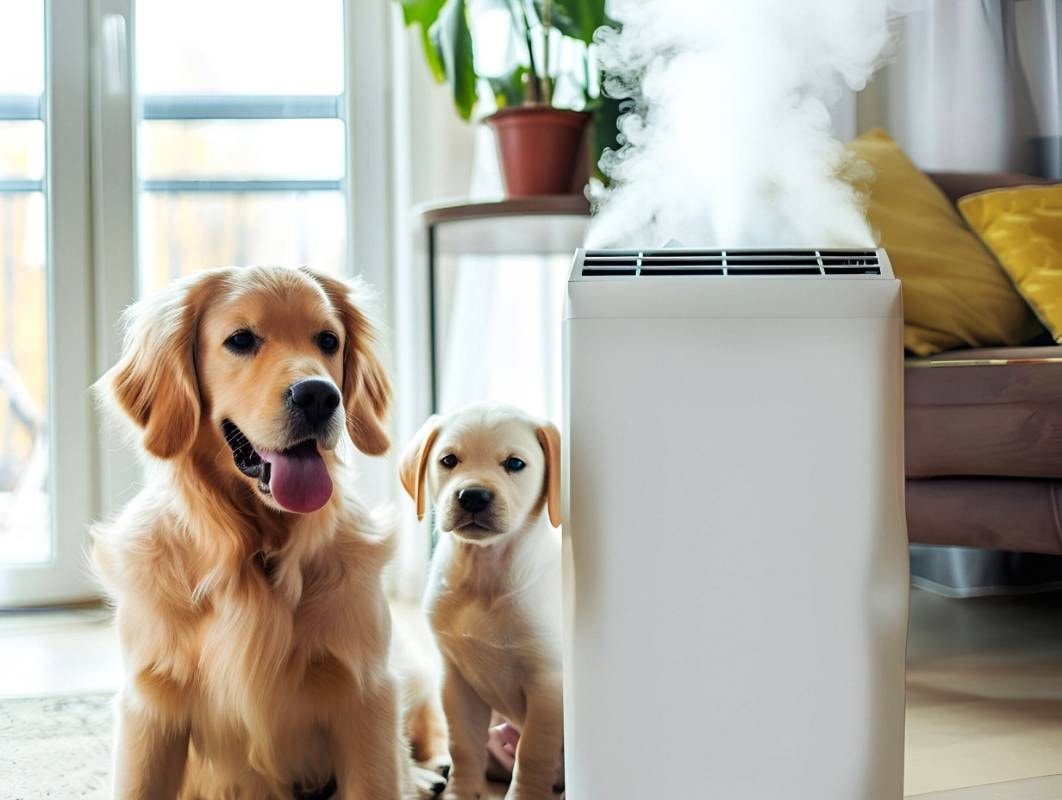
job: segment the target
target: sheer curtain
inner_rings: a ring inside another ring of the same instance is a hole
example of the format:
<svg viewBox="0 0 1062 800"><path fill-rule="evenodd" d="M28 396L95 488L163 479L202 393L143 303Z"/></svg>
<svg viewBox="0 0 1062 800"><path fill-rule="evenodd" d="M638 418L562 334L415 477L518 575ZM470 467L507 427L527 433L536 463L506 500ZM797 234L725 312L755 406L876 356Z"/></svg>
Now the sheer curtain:
<svg viewBox="0 0 1062 800"><path fill-rule="evenodd" d="M1056 180L1062 180L1062 0L1003 0L1001 30L1007 67L1008 81L1014 88L1016 119L1016 137L1019 147L1019 159L1026 171Z"/></svg>
<svg viewBox="0 0 1062 800"><path fill-rule="evenodd" d="M561 329L566 279L572 252L530 254L462 255L442 260L438 276L437 311L439 315L438 357L439 407L445 413L466 404L485 400L514 404L531 413L560 423ZM501 197L502 187L493 138L488 129L481 128L476 136L471 185L472 197ZM520 219L485 222L483 225L519 225Z"/></svg>
<svg viewBox="0 0 1062 800"><path fill-rule="evenodd" d="M485 400L514 404L533 414L560 422L560 397L561 321L566 273L570 258L562 256L464 256L456 264L452 304L443 319L447 326L440 355L440 411L447 412L465 404Z"/></svg>
<svg viewBox="0 0 1062 800"><path fill-rule="evenodd" d="M858 127L862 130L878 125L886 127L920 167L931 170L988 171L1022 171L1061 179L1060 145L1062 141L1062 0L922 0L907 2L907 12L895 21L898 35L895 56L858 100Z"/></svg>

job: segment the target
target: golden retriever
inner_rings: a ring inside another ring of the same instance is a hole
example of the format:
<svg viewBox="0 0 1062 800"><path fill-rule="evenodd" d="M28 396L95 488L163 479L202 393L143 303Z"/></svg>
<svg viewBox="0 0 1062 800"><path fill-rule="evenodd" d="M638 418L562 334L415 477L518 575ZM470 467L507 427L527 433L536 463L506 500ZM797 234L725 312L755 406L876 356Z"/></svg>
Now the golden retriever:
<svg viewBox="0 0 1062 800"><path fill-rule="evenodd" d="M484 796L488 732L494 710L520 732L508 800L547 800L552 797L563 747L561 652L561 541L555 527L560 525L560 438L555 426L510 406L477 403L445 417L431 417L411 443L401 461L401 479L422 518L429 494L434 499L440 533L424 603L444 661L443 704L449 728L453 769L444 796L448 800L471 800Z"/></svg>
<svg viewBox="0 0 1062 800"><path fill-rule="evenodd" d="M374 329L348 284L307 270L259 267L218 269L195 275L132 307L123 357L101 380L101 391L139 428L142 447L154 460L145 486L114 520L94 529L94 559L102 581L113 599L127 677L120 696L114 774L114 797L150 800L169 798L341 798L345 800L388 800L418 796L409 747L424 761L445 753L445 730L426 679L411 682L403 732L401 696L389 659L391 616L381 585L381 571L392 555L393 537L349 492L345 467L334 450L345 432L361 452L378 456L390 447L384 423L390 396L389 382L375 352Z"/></svg>

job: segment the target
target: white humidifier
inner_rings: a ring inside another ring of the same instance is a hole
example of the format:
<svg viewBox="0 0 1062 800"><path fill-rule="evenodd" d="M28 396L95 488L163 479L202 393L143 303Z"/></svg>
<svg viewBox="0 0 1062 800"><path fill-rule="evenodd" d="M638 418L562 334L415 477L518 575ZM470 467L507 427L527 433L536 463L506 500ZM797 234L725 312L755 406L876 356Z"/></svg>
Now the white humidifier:
<svg viewBox="0 0 1062 800"><path fill-rule="evenodd" d="M565 720L567 796L571 799L698 797L746 800L898 800L902 797L905 657L909 578L904 505L901 293L884 250L703 251L670 249L655 251L578 251L570 277L565 325Z"/></svg>

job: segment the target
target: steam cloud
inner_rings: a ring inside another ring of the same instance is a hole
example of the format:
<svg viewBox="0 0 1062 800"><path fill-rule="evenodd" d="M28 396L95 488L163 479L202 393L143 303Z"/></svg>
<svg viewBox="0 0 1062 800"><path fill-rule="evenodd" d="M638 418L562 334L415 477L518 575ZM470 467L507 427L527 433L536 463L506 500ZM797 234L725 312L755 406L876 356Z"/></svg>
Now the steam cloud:
<svg viewBox="0 0 1062 800"><path fill-rule="evenodd" d="M864 201L848 181L863 169L831 135L829 106L839 98L844 87L861 90L879 64L889 43L888 0L614 0L609 10L623 28L599 30L596 39L609 95L632 97L635 109L620 119L622 149L606 153L601 163L613 186L590 188L595 211L587 242L590 247L653 247L673 239L688 247L870 247L875 241L864 214Z"/></svg>

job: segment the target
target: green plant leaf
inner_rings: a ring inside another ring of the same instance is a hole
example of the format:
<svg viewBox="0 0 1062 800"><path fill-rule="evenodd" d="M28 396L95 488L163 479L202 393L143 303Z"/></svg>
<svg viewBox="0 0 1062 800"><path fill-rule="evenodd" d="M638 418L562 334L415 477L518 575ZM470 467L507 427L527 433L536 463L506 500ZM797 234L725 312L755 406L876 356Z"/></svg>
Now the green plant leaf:
<svg viewBox="0 0 1062 800"><path fill-rule="evenodd" d="M428 39L438 54L446 81L451 85L456 108L463 119L470 120L476 101L476 76L474 63L473 44L466 0L446 0L429 31Z"/></svg>
<svg viewBox="0 0 1062 800"><path fill-rule="evenodd" d="M429 28L437 18L446 0L398 0L403 12L404 21L407 26L417 23Z"/></svg>
<svg viewBox="0 0 1062 800"><path fill-rule="evenodd" d="M398 0L402 8L404 23L409 27L416 25L420 26L421 39L426 60L436 81L443 82L446 77L441 55L431 40L428 32L437 20L441 10L445 4L445 0Z"/></svg>
<svg viewBox="0 0 1062 800"><path fill-rule="evenodd" d="M523 65L517 65L507 73L501 76L487 79L495 98L497 109L522 105L526 99L527 86L525 82L530 73L529 67Z"/></svg>
<svg viewBox="0 0 1062 800"><path fill-rule="evenodd" d="M421 28L421 39L426 61L433 76L437 83L442 83L446 81L446 73L441 54L436 48L435 44L432 42L429 29Z"/></svg>
<svg viewBox="0 0 1062 800"><path fill-rule="evenodd" d="M620 146L618 139L619 132L618 121L623 112L623 105L625 100L603 95L594 99L590 108L592 115L590 135L590 144L593 174L608 185L610 181L601 171L599 164L602 155L606 149L618 150Z"/></svg>
<svg viewBox="0 0 1062 800"><path fill-rule="evenodd" d="M584 41L588 44L592 42L594 31L609 22L605 12L605 0L535 0L535 8L540 19L545 19L547 1L550 6L549 12L550 24L566 36Z"/></svg>
<svg viewBox="0 0 1062 800"><path fill-rule="evenodd" d="M436 21L446 0L398 0L402 8L404 21L407 26L418 24L427 31Z"/></svg>

